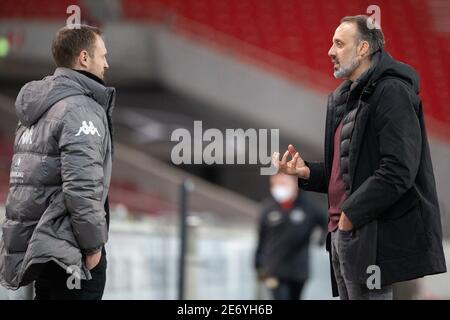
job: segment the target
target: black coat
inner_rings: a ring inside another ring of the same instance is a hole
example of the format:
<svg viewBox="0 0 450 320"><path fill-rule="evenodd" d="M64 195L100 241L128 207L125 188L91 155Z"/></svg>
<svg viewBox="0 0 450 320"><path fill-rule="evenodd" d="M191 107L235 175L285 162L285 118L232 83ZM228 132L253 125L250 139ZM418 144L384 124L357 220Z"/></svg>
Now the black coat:
<svg viewBox="0 0 450 320"><path fill-rule="evenodd" d="M434 176L425 124L422 104L419 95L419 79L415 70L408 65L395 60L386 52L382 51L376 55L376 62L359 83L352 88L348 94L346 104L347 112L358 108L348 148L349 154L347 158L348 176L345 180L348 185L348 197L342 207L349 219L354 225L347 258L355 263L351 265L351 277L364 284L370 274L366 273L368 265L379 265L381 273L381 284L385 285L433 274L446 272L445 261L442 244L442 229ZM334 133L338 124L336 110L345 88L349 88L347 80L330 96L327 111L325 142L325 162L307 162L311 172L309 181L298 180L302 189L326 193L331 172ZM336 289L334 280L332 289Z"/></svg>
<svg viewBox="0 0 450 320"><path fill-rule="evenodd" d="M310 237L314 229L319 226L322 230L326 228L326 215L318 210L315 206L304 198L304 196L299 196L295 203L293 208L289 210L284 209L272 198L266 200L263 205L262 212L260 217L258 235L258 243L255 258L255 268L267 275L283 280L298 281L306 280L309 276L309 251Z"/></svg>

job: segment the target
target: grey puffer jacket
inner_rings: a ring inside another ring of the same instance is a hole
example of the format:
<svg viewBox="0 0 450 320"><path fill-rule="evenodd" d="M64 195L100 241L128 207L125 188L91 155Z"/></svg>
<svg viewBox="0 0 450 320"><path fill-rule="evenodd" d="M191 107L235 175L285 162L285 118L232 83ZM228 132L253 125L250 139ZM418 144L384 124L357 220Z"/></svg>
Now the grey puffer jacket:
<svg viewBox="0 0 450 320"><path fill-rule="evenodd" d="M16 132L10 178L10 188L6 205L6 217L2 226L3 233L0 243L0 283L10 289L16 289L35 280L44 263L52 260L68 271L80 271L81 279L91 279L91 275L85 265L83 255L98 251L108 240L107 219L104 205L107 197L110 182L112 159L112 144L110 132L110 121L115 99L115 89L106 87L81 73L67 68L57 68L54 74L39 81L32 81L22 88L16 100L16 113L20 121Z"/></svg>

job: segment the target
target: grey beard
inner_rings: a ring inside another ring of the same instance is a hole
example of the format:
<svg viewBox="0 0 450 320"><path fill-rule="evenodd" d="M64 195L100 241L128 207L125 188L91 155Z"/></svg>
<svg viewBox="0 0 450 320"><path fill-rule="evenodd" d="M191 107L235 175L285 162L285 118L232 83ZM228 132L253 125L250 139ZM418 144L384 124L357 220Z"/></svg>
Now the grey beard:
<svg viewBox="0 0 450 320"><path fill-rule="evenodd" d="M355 55L348 64L344 66L341 66L338 70L334 71L334 74L335 78L349 78L350 75L358 68L360 64L360 61Z"/></svg>

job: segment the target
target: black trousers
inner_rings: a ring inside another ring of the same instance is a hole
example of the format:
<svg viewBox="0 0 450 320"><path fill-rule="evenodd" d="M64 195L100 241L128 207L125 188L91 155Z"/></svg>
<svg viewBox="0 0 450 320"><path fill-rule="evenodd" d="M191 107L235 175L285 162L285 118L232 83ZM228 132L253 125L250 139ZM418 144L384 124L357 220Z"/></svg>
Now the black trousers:
<svg viewBox="0 0 450 320"><path fill-rule="evenodd" d="M67 280L70 274L66 273L65 270L55 263L53 262L46 263L39 277L35 282L35 300L101 300L103 295L106 281L106 274L107 262L105 249L103 250L101 259L98 265L90 271L92 276L92 280L81 280L80 285L80 289L69 289L67 285Z"/></svg>
<svg viewBox="0 0 450 320"><path fill-rule="evenodd" d="M301 296L304 285L306 281L279 280L279 284L276 288L272 289L272 294L274 299L277 300L297 300L301 299Z"/></svg>

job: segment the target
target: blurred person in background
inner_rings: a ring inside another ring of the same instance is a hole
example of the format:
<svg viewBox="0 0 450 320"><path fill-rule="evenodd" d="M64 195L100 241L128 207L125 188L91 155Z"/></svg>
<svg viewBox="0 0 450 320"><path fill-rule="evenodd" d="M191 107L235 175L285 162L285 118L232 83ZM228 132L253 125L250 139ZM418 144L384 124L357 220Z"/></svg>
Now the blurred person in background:
<svg viewBox="0 0 450 320"><path fill-rule="evenodd" d="M260 280L270 289L274 299L279 300L296 300L301 299L302 291L309 276L309 270L310 258L309 251L310 237L316 227L326 229L326 215L322 214L312 203L308 202L298 189L296 178L285 174L277 174L270 177L270 189L272 197L264 202L260 218L257 249L255 255L255 266Z"/></svg>
<svg viewBox="0 0 450 320"><path fill-rule="evenodd" d="M328 193L329 205L329 233L327 243L332 271L333 296L339 295L341 299L393 299L392 284L429 275L446 272L446 268L442 242L442 231L439 206L422 105L419 93L419 76L411 66L395 60L384 48L384 37L380 28L373 24L369 27L368 16L344 17L334 34L328 54L333 64L335 77L346 80L329 96L327 111L325 135L325 162L305 162L291 144L280 161L278 152L274 154L274 164L281 172L297 176L300 189Z"/></svg>
<svg viewBox="0 0 450 320"><path fill-rule="evenodd" d="M16 289L35 281L36 299L102 299L106 278L106 254L104 246L108 239L109 209L107 197L110 183L112 158L111 118L115 97L115 88L105 87L104 74L108 66L106 58L107 50L98 28L83 25L78 28L64 27L58 31L52 45L53 57L57 67L53 75L46 77L42 80L29 82L20 91L15 104L19 122L16 132L10 178L10 188L6 205L6 218L2 227L3 232L0 244L0 283L7 288Z"/></svg>

